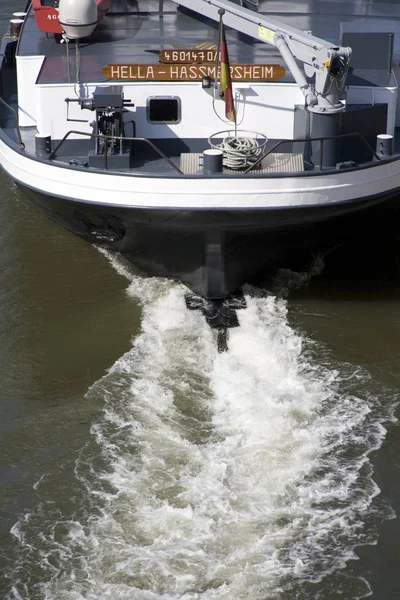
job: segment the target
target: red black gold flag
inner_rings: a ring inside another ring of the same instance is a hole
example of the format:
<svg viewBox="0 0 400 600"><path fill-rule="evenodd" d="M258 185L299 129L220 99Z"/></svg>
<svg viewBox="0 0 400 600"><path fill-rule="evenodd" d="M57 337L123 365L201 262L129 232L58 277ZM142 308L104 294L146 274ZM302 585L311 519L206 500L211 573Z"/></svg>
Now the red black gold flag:
<svg viewBox="0 0 400 600"><path fill-rule="evenodd" d="M227 45L224 26L221 17L220 26L220 41L219 45L220 61L220 73L219 92L220 98L224 100L225 104L225 110L226 118L236 123L236 112L234 104L233 96L232 83L230 71L230 66L228 54Z"/></svg>

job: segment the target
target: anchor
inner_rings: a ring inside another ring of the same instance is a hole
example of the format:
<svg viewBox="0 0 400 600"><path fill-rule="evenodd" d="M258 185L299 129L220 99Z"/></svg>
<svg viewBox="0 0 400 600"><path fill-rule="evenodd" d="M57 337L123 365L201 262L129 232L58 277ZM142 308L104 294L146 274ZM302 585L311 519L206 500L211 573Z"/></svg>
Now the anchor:
<svg viewBox="0 0 400 600"><path fill-rule="evenodd" d="M208 325L213 329L217 330L217 346L219 352L224 352L228 350L229 329L240 326L236 311L247 307L246 301L243 294L232 295L220 300L207 300L193 293L187 293L185 296L186 307L190 310L199 310L204 316Z"/></svg>

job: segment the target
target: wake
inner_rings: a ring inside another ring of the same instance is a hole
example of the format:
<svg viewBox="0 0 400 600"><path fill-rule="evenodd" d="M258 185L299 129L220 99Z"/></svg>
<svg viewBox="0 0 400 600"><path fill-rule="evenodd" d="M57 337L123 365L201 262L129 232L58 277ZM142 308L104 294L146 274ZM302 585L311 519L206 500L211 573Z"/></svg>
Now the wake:
<svg viewBox="0 0 400 600"><path fill-rule="evenodd" d="M42 526L39 543L34 544L39 532L31 528L35 518L22 519L12 530L23 551L15 572L10 599L83 600L260 600L297 597L305 583L323 581L355 558L355 546L376 542L374 523L393 515L379 498L379 490L373 480L369 454L380 446L385 436L384 422L392 419L395 403L381 389L375 394L368 374L348 364L333 365L328 353L294 331L288 322L287 301L274 295L246 293L247 309L238 311L240 327L230 330L228 352L218 353L215 336L202 315L185 309L185 287L158 279L142 279L132 274L124 263L110 257L118 271L129 279L128 294L142 301L142 328L128 353L121 357L103 378L92 386L87 394L104 402L103 417L92 425L92 442L83 450L76 466L76 478L87 503L79 515L55 520L41 504ZM27 580L24 574L35 561L41 563L41 581ZM360 596L368 594L368 583L359 580ZM61 521L64 534L58 534Z"/></svg>

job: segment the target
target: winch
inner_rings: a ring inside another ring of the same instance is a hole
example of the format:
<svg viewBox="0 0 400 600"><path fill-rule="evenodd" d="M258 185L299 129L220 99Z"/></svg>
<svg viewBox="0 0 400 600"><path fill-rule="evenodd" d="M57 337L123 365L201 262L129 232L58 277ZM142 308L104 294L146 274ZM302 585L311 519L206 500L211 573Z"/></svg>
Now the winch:
<svg viewBox="0 0 400 600"><path fill-rule="evenodd" d="M91 148L89 152L89 166L99 168L122 169L128 169L130 165L130 158L131 142L125 139L125 125L123 121L123 114L125 107L133 106L130 100L125 100L121 86L108 86L106 87L97 87L94 92L92 98L79 100L82 109L93 110L96 114L91 141ZM130 137L134 137L134 123L130 122L132 130Z"/></svg>

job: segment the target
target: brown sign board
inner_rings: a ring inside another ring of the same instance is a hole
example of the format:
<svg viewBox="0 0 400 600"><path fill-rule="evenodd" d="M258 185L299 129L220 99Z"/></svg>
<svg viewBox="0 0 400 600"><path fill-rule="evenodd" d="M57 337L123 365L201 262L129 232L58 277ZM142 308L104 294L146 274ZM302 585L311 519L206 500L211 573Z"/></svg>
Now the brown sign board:
<svg viewBox="0 0 400 600"><path fill-rule="evenodd" d="M203 77L209 77L214 80L220 79L216 74L216 64L156 64L152 65L148 64L108 64L102 68L102 73L105 78L110 80L127 81L201 81ZM285 75L285 70L282 66L273 64L231 64L230 68L232 81L271 81L280 79Z"/></svg>

